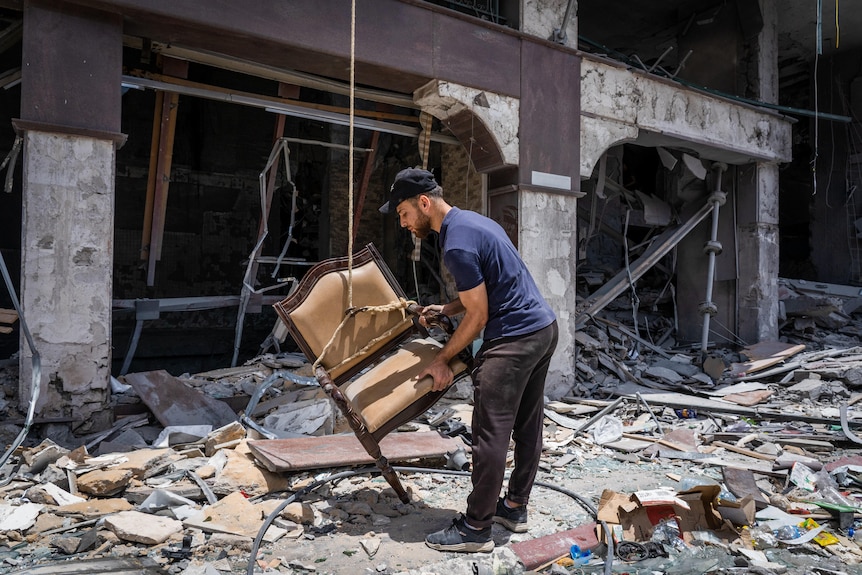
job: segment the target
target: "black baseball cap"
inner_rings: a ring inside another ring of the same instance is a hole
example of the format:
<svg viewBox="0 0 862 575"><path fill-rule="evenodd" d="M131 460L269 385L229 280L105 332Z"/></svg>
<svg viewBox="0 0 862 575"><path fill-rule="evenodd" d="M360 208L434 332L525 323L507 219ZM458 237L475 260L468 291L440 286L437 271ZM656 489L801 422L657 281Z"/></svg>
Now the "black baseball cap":
<svg viewBox="0 0 862 575"><path fill-rule="evenodd" d="M398 205L404 200L436 189L438 185L432 172L418 168L407 168L398 172L390 189L389 200L378 209L382 213L387 213L394 212Z"/></svg>

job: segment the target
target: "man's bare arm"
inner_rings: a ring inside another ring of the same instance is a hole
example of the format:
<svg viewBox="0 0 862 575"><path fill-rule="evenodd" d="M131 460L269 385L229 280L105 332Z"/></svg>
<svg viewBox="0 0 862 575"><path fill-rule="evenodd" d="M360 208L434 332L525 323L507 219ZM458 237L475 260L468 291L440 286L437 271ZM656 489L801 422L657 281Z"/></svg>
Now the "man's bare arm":
<svg viewBox="0 0 862 575"><path fill-rule="evenodd" d="M442 306L447 312L463 308L464 316L458 327L430 365L420 374L420 378L426 375L431 375L434 381L432 389L439 392L451 385L454 376L447 363L462 350L472 343L486 325L489 315L486 285L482 283L474 288L459 293L459 299Z"/></svg>

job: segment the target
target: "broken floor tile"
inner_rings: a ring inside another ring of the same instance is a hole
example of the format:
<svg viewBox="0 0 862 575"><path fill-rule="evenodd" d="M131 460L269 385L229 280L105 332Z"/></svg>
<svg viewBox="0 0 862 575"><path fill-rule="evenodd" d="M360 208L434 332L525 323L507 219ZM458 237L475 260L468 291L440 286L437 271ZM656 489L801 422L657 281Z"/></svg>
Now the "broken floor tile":
<svg viewBox="0 0 862 575"><path fill-rule="evenodd" d="M172 535L180 533L184 525L179 521L166 517L153 515L135 511L124 511L105 518L105 526L116 534L118 538L122 540L151 545L159 544L168 540Z"/></svg>
<svg viewBox="0 0 862 575"><path fill-rule="evenodd" d="M34 503L24 503L20 505L0 504L0 532L9 531L25 531L34 525L37 517L46 506Z"/></svg>

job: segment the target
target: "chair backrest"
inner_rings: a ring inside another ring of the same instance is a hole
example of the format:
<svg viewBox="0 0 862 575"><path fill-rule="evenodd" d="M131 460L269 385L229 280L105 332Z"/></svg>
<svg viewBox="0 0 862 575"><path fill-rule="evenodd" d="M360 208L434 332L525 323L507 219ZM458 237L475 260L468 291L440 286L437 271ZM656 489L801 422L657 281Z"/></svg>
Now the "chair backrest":
<svg viewBox="0 0 862 575"><path fill-rule="evenodd" d="M296 290L284 300L274 305L275 310L285 323L291 335L308 359L313 362L319 357L342 322L349 307L349 282L352 282L353 308L390 305L406 297L375 247L371 243L353 256L352 278L348 279L348 258L337 258L321 262L307 271ZM406 339L414 329L413 321L403 308L382 312L360 312L349 318L322 358L320 365L327 370L334 383L339 384ZM357 355L366 345L370 348Z"/></svg>

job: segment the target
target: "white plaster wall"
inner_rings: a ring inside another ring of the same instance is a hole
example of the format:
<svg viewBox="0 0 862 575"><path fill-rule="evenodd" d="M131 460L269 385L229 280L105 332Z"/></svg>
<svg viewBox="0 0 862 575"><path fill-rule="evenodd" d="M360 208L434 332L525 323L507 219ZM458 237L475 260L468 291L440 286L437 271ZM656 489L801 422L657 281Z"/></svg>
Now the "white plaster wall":
<svg viewBox="0 0 862 575"><path fill-rule="evenodd" d="M519 193L519 251L543 295L557 314L560 335L557 349L552 361L546 383L546 395L552 399L559 399L569 392L574 382L575 364L575 328L574 315L570 314L576 300L576 268L577 244L576 221L577 198L571 195L552 194L521 189Z"/></svg>
<svg viewBox="0 0 862 575"><path fill-rule="evenodd" d="M791 160L791 123L785 118L744 105L678 86L671 83L584 57L581 69L581 111L594 122L609 122L608 132L618 131L627 139L631 139L631 132L617 127L620 123L665 136L728 152L755 160L769 162L786 162ZM596 138L583 129L581 136L581 156L580 171L582 178L590 177L597 162L606 149L607 138Z"/></svg>
<svg viewBox="0 0 862 575"><path fill-rule="evenodd" d="M569 0L522 0L520 19L522 32L545 39L553 39L555 30L559 29L564 18ZM566 40L565 45L575 48L577 47L577 2L574 3L566 28Z"/></svg>
<svg viewBox="0 0 862 575"><path fill-rule="evenodd" d="M26 134L23 165L23 211L21 292L23 312L42 360L42 380L37 408L40 414L80 417L85 429L101 424L99 412L104 409L110 375L115 152L113 142L86 137L30 131ZM22 336L21 397L24 406L30 397L31 362L29 348Z"/></svg>
<svg viewBox="0 0 862 575"><path fill-rule="evenodd" d="M519 162L519 99L484 91L445 81L432 80L414 92L414 101L425 111L440 119L444 119L468 109L484 124L493 136L506 164L516 166Z"/></svg>

